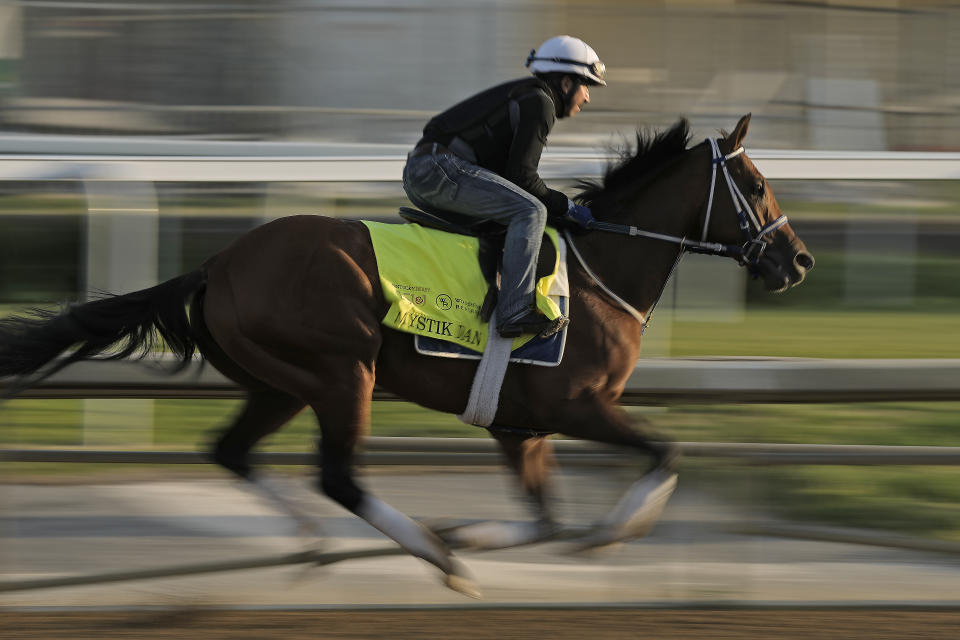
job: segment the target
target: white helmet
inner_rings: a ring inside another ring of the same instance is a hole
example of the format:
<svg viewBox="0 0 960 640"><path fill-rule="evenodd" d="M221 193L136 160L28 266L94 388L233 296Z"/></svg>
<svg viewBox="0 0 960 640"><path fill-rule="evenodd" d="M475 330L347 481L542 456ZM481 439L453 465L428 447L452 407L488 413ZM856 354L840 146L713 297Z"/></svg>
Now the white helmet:
<svg viewBox="0 0 960 640"><path fill-rule="evenodd" d="M590 83L605 86L605 67L594 50L580 39L565 35L550 38L544 42L538 50L531 50L525 65L534 73L566 72L586 78Z"/></svg>

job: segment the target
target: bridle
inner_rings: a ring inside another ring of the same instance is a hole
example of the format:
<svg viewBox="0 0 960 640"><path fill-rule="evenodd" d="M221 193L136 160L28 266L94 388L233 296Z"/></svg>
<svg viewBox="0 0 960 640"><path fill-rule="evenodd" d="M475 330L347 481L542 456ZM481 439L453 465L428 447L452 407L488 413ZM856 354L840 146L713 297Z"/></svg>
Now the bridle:
<svg viewBox="0 0 960 640"><path fill-rule="evenodd" d="M729 154L723 156L716 139L708 139L713 154L711 185L700 243L705 246L709 244L705 242L710 220L718 166L722 169L736 212L739 226L745 238L745 242L737 249L735 245L716 245L702 252L736 258L740 264L747 266L753 273L768 244L764 237L789 222L787 216L782 214L774 221L762 226L758 217L730 175L726 162L744 153L744 147L741 146ZM687 250L699 252L696 247Z"/></svg>
<svg viewBox="0 0 960 640"><path fill-rule="evenodd" d="M595 221L588 225L590 229L632 236L646 237L679 244L687 252L697 253L735 258L743 265L755 268L769 243L763 238L788 222L787 216L782 215L772 222L762 227L758 217L730 175L726 162L744 153L744 147L740 147L727 155L723 155L716 140L707 139L712 151L712 171L709 195L700 240L691 240L686 238L642 230L634 226ZM721 169L726 182L745 241L742 245L715 243L706 241L714 201L718 165Z"/></svg>
<svg viewBox="0 0 960 640"><path fill-rule="evenodd" d="M693 240L683 237L643 230L631 225L624 225L594 220L589 224L588 229L637 237L644 237L679 244L682 249L670 273L671 277L685 252L734 258L742 265L747 267L751 275L758 275L758 264L769 243L764 237L789 222L786 215L781 215L775 220L762 226L759 218L731 176L726 162L744 153L743 145L725 156L721 151L717 140L708 138L712 155L710 188L700 240ZM743 245L706 242L713 205L718 171L718 166L721 170L733 203L739 226L745 239ZM564 235L575 256L588 275L599 285L601 289L641 323L643 330L647 327L654 308L662 295L663 289L646 317L604 285L588 266L573 243L570 234L565 231Z"/></svg>

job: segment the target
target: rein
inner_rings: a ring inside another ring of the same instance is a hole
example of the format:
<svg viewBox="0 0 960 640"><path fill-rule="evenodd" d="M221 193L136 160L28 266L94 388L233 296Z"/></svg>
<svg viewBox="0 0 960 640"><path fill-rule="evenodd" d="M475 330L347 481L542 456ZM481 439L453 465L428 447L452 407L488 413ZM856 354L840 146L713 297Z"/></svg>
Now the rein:
<svg viewBox="0 0 960 640"><path fill-rule="evenodd" d="M717 141L709 137L712 155L712 170L709 196L700 240L691 240L687 238L643 230L631 225L624 225L594 220L588 225L588 229L634 237L643 237L678 244L681 250L658 296L646 317L602 283L586 263L574 244L570 233L564 229L564 236L581 266L600 288L641 324L641 335L645 330L667 284L686 252L735 258L741 265L747 266L750 273L756 275L759 261L769 243L763 237L789 222L785 214L763 227L758 217L730 175L726 162L744 153L745 149L741 146L729 154L722 154ZM738 224L744 235L746 241L741 245L706 242L706 238L713 206L718 166L721 168L738 218Z"/></svg>

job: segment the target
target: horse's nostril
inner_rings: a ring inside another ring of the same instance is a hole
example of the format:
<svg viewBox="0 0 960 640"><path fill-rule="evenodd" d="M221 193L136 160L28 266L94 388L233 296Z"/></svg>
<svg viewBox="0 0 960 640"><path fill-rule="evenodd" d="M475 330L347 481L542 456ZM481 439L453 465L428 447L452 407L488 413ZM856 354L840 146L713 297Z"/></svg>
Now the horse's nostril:
<svg viewBox="0 0 960 640"><path fill-rule="evenodd" d="M794 258L794 263L799 271L809 271L814 267L815 261L812 255L803 251L799 251Z"/></svg>

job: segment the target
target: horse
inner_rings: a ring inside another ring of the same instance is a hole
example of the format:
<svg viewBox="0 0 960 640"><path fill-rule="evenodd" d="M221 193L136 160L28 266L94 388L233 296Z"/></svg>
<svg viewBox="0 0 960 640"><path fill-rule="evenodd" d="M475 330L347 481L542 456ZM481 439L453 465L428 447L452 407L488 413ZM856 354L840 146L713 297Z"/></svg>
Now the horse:
<svg viewBox="0 0 960 640"><path fill-rule="evenodd" d="M362 222L307 215L281 218L251 230L193 271L141 291L105 297L52 312L35 312L0 320L0 377L14 376L12 394L83 358L127 358L150 350L158 335L185 365L196 353L246 391L245 406L210 447L209 458L240 478L256 482L261 478L248 461L252 448L308 406L319 424L317 489L388 536L408 552L438 567L447 586L469 595L480 595L469 573L450 549L458 546L503 547L549 539L559 526L552 512L550 433L622 447L636 455L639 480L581 542L590 548L646 534L676 483L679 454L676 444L651 437L650 426L628 416L616 403L639 357L643 329L679 258L688 250L735 259L775 293L800 283L815 261L782 214L774 194L741 147L751 115L745 115L730 134L691 146L690 124L684 119L658 133L637 132L637 147L608 168L601 182L583 182L577 200L590 207L596 218L591 232L564 235L577 259L569 264L570 322L563 362L550 368L511 364L503 381L498 409L489 430L530 501L533 519L528 523L432 530L390 506L359 485L354 474L355 453L367 428L374 385L437 412L458 413L464 410L477 366L476 361L426 357L415 352L412 336L381 326L387 307L368 230Z"/></svg>

